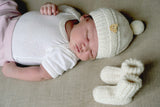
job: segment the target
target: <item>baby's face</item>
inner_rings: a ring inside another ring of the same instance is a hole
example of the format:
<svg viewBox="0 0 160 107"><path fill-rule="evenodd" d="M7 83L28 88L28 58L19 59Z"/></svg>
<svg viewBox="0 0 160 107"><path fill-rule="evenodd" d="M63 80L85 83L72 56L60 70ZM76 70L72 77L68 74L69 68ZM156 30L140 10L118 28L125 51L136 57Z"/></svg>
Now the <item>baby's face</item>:
<svg viewBox="0 0 160 107"><path fill-rule="evenodd" d="M80 21L80 23L79 23L73 27L73 28L70 35L70 49L75 53L78 58L84 61L91 59L95 59L97 55L98 49L98 40L96 28L94 23L93 19L90 18L92 17L88 17L85 15L86 16L81 16Z"/></svg>

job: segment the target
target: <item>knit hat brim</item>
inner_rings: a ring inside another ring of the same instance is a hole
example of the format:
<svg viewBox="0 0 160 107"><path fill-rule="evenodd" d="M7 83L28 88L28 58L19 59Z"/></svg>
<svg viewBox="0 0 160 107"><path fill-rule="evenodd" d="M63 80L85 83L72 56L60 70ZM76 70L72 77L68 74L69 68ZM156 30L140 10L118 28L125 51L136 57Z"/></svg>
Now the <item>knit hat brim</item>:
<svg viewBox="0 0 160 107"><path fill-rule="evenodd" d="M107 8L100 8L96 10L91 12L90 14L92 17L95 23L96 28L98 37L98 50L97 57L95 58L100 58L111 57L117 55L127 48L132 39L133 33L127 20L122 14L117 11L113 9Z"/></svg>
<svg viewBox="0 0 160 107"><path fill-rule="evenodd" d="M92 17L95 23L96 28L98 37L98 51L97 58L108 57L115 56L115 53L112 52L115 52L117 45L116 34L112 32L108 29L111 29L109 28L111 24L113 24L117 23L117 20L114 19L117 19L112 17L115 17L114 12L112 12L112 9L105 9L101 8L97 10L90 13L90 14ZM111 35L113 36L110 36ZM115 44L112 44L113 43ZM111 48L112 47L114 48Z"/></svg>

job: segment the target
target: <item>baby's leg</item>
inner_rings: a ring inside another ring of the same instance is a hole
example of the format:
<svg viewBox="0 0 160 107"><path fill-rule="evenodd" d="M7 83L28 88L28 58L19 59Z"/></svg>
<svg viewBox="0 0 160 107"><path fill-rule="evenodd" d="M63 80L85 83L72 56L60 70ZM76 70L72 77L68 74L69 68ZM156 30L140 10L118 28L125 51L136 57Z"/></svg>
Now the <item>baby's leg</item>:
<svg viewBox="0 0 160 107"><path fill-rule="evenodd" d="M14 1L10 0L0 0L0 36L1 40L0 38L1 42L0 43L4 42L3 41L3 39L5 35L5 30L8 26L10 21L15 17L19 16L20 14L17 9L17 5Z"/></svg>
<svg viewBox="0 0 160 107"><path fill-rule="evenodd" d="M11 40L14 27L18 19L18 16L20 16L20 12L17 9L17 5L14 1L10 0L0 0L0 66L2 66L4 62L8 60L12 60L11 51Z"/></svg>

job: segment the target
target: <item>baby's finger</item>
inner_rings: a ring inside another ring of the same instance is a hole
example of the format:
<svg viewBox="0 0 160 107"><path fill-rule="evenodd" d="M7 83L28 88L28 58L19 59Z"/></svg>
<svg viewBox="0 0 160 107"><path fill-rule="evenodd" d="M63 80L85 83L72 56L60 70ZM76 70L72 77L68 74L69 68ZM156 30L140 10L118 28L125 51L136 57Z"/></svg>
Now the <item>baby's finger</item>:
<svg viewBox="0 0 160 107"><path fill-rule="evenodd" d="M47 15L48 8L49 7L45 6L43 8L43 15Z"/></svg>
<svg viewBox="0 0 160 107"><path fill-rule="evenodd" d="M52 7L50 6L48 6L48 12L47 10L48 15L52 15Z"/></svg>
<svg viewBox="0 0 160 107"><path fill-rule="evenodd" d="M43 13L44 9L43 5L40 9L40 12L43 16L44 12Z"/></svg>
<svg viewBox="0 0 160 107"><path fill-rule="evenodd" d="M56 5L52 5L52 11L53 15L56 15L57 7Z"/></svg>
<svg viewBox="0 0 160 107"><path fill-rule="evenodd" d="M56 12L56 16L59 12L59 11L58 9Z"/></svg>

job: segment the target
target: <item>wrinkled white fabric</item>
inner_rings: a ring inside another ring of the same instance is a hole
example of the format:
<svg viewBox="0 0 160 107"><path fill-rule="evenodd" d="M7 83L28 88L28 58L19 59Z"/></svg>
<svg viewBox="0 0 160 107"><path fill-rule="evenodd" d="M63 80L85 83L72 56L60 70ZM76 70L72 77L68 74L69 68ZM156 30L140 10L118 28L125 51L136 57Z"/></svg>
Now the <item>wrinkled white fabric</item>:
<svg viewBox="0 0 160 107"><path fill-rule="evenodd" d="M15 27L15 29L13 35L12 45L13 57L15 61L21 64L28 65L38 65L42 64L42 65L50 75L54 78L61 74L65 71L72 68L76 63L78 59L74 54L74 53L70 51L69 47L69 43L65 29L65 23L69 20L77 19L80 16L75 16L74 14L67 12L63 12L64 7L61 12L58 15L54 16L55 15L49 16L45 15L41 15L40 12L34 11L29 12L21 16Z"/></svg>

